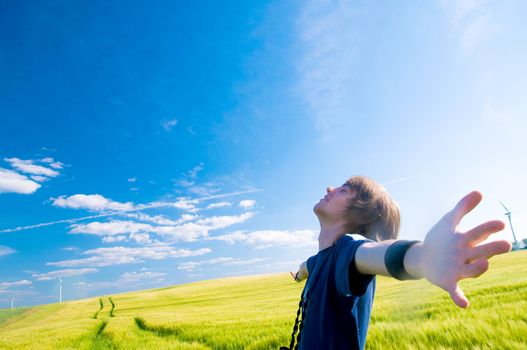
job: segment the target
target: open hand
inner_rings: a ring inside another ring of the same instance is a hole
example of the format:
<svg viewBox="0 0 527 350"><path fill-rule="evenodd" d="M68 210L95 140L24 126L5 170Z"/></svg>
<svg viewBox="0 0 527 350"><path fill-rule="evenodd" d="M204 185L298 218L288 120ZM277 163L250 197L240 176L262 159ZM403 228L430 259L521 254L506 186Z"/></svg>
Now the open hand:
<svg viewBox="0 0 527 350"><path fill-rule="evenodd" d="M496 241L480 244L492 234L504 230L505 224L499 220L488 221L465 232L460 232L458 226L463 217L478 205L482 199L481 192L473 191L460 200L452 211L448 213L431 229L425 238L420 257L422 272L426 279L448 292L454 303L460 307L465 308L470 303L457 283L460 279L477 277L486 272L489 266L488 259L494 255L506 253L511 250L511 242L504 240Z"/></svg>

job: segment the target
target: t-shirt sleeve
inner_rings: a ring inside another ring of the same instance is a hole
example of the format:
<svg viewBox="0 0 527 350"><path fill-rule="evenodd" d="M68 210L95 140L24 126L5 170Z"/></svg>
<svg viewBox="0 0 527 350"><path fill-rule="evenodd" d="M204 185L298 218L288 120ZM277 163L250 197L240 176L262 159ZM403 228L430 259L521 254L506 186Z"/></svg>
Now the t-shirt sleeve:
<svg viewBox="0 0 527 350"><path fill-rule="evenodd" d="M355 255L357 250L360 245L369 241L367 240L355 240L350 238L340 243L335 266L335 278L337 291L342 296L362 296L366 291L370 283L371 283L375 275L365 275L358 272L355 265Z"/></svg>
<svg viewBox="0 0 527 350"><path fill-rule="evenodd" d="M316 263L316 259L318 255L313 255L315 256L311 256L306 262L306 266L308 271L308 274L310 274L314 267Z"/></svg>

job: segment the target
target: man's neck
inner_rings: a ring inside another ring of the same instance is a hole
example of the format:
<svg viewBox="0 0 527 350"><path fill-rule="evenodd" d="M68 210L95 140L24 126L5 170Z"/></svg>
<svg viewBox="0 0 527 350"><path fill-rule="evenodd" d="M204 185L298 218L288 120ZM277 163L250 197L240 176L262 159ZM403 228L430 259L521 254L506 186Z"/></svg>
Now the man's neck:
<svg viewBox="0 0 527 350"><path fill-rule="evenodd" d="M327 248L331 246L341 237L346 234L346 230L342 224L327 225L321 224L321 230L318 238L319 246L319 251Z"/></svg>

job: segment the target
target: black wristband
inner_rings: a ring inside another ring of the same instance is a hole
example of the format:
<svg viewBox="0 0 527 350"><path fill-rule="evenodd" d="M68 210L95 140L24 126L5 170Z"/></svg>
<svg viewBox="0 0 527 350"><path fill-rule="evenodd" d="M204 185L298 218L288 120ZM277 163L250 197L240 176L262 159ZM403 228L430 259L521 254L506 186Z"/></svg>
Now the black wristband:
<svg viewBox="0 0 527 350"><path fill-rule="evenodd" d="M384 259L386 268L390 275L395 278L399 280L403 280L416 279L407 273L404 267L404 258L408 249L419 241L398 240L389 246L386 252Z"/></svg>

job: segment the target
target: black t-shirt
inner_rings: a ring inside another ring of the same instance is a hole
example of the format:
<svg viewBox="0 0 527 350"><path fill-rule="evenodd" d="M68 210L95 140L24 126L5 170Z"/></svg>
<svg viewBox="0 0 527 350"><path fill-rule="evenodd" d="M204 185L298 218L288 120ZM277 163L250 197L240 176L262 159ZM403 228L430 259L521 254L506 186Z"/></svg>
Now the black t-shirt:
<svg viewBox="0 0 527 350"><path fill-rule="evenodd" d="M308 350L355 349L359 350L364 348L369 320L375 291L375 275L360 275L355 267L354 259L357 248L368 240L355 240L350 235L346 235L337 240L334 244L308 259L307 264L309 275L304 291L305 319L299 342L299 349Z"/></svg>

